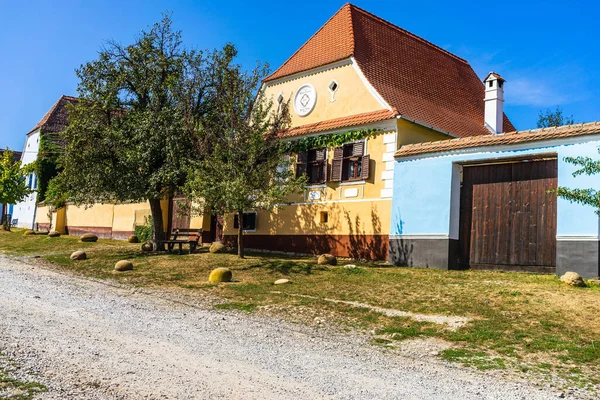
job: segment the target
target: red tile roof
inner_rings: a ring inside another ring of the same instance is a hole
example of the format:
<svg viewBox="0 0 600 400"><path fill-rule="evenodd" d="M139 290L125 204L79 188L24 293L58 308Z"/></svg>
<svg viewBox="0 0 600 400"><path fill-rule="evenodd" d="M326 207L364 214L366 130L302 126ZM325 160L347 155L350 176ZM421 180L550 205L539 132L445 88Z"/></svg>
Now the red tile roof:
<svg viewBox="0 0 600 400"><path fill-rule="evenodd" d="M324 131L332 130L340 128L356 126L387 120L395 118L397 114L387 109L384 109L376 111L370 112L344 117L304 125L292 128L281 134L281 138L287 138Z"/></svg>
<svg viewBox="0 0 600 400"><path fill-rule="evenodd" d="M425 154L479 147L505 145L534 142L546 140L567 138L587 135L600 134L600 122L592 122L590 123L547 128L490 135L460 138L447 140L406 145L402 146L395 154L395 157L402 157Z"/></svg>
<svg viewBox="0 0 600 400"><path fill-rule="evenodd" d="M460 137L491 134L484 125L484 85L466 61L439 47L421 38L351 4L346 4L318 31L276 71L264 80L266 82L329 64L353 56L367 79L391 107L395 107L402 116ZM515 129L505 115L504 120L504 131L510 131Z"/></svg>
<svg viewBox="0 0 600 400"><path fill-rule="evenodd" d="M78 101L78 98L63 95L59 99L52 107L28 134L40 128L45 132L61 132L68 124L68 119L67 104L72 104Z"/></svg>

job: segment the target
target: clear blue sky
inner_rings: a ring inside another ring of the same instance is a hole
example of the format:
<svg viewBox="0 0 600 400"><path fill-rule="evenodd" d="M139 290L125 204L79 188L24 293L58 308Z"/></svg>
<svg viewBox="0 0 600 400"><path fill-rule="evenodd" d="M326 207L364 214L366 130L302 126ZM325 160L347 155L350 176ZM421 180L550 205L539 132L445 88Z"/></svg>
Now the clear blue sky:
<svg viewBox="0 0 600 400"><path fill-rule="evenodd" d="M294 2L282 1L160 1L156 0L138 1L16 1L0 0L0 146L21 150L27 133L62 94L76 95L77 80L73 70L85 62L94 59L104 40L114 39L126 44L131 42L142 29L159 20L163 11L172 10L175 28L183 31L185 45L199 49L219 47L229 40L239 47L242 63L250 67L258 60L267 61L276 69L345 3L327 0ZM382 1L356 0L355 4L468 60L482 79L492 69L507 78L505 110L518 129L534 128L539 109L559 105L578 122L600 120L600 26L597 22L600 8L597 1L522 1L486 2L434 0L424 1Z"/></svg>

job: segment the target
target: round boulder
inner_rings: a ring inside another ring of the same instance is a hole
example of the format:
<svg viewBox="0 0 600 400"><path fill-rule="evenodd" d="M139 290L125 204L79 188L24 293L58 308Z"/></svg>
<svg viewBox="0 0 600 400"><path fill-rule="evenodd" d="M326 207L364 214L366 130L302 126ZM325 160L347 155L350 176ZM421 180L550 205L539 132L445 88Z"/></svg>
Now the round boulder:
<svg viewBox="0 0 600 400"><path fill-rule="evenodd" d="M317 261L319 265L336 265L337 263L337 258L334 256L330 254L323 254L318 257L318 261Z"/></svg>
<svg viewBox="0 0 600 400"><path fill-rule="evenodd" d="M153 242L151 241L145 241L147 242L143 243L141 247L143 252L149 252L153 251Z"/></svg>
<svg viewBox="0 0 600 400"><path fill-rule="evenodd" d="M581 287L585 287L586 286L584 281L582 278L578 273L569 271L560 277L560 280L565 283L571 286Z"/></svg>
<svg viewBox="0 0 600 400"><path fill-rule="evenodd" d="M23 235L33 235L36 233L32 230L25 230L23 233Z"/></svg>
<svg viewBox="0 0 600 400"><path fill-rule="evenodd" d="M133 264L131 261L127 260L121 260L121 261L116 262L114 270L120 272L133 270Z"/></svg>
<svg viewBox="0 0 600 400"><path fill-rule="evenodd" d="M84 233L80 238L81 241L84 242L97 242L99 237L91 233Z"/></svg>
<svg viewBox="0 0 600 400"><path fill-rule="evenodd" d="M213 283L224 282L231 282L232 278L232 271L227 268L226 268L220 267L222 268L217 268L211 271L209 277L209 282Z"/></svg>
<svg viewBox="0 0 600 400"><path fill-rule="evenodd" d="M291 282L287 279L279 279L274 282L274 285L280 285L289 283Z"/></svg>
<svg viewBox="0 0 600 400"><path fill-rule="evenodd" d="M48 233L48 237L52 237L51 238L55 237L59 237L62 235L58 232L56 231L52 231Z"/></svg>
<svg viewBox="0 0 600 400"><path fill-rule="evenodd" d="M591 279L587 280L587 283L593 286L600 286L600 278L594 278L596 279Z"/></svg>
<svg viewBox="0 0 600 400"><path fill-rule="evenodd" d="M210 247L209 250L211 253L217 253L224 252L226 248L225 247L221 242L213 242Z"/></svg>
<svg viewBox="0 0 600 400"><path fill-rule="evenodd" d="M83 251L76 251L71 254L70 259L74 261L77 260L86 260L87 256L85 252Z"/></svg>
<svg viewBox="0 0 600 400"><path fill-rule="evenodd" d="M140 242L139 238L135 235L130 235L128 239L128 242L131 243L138 243Z"/></svg>

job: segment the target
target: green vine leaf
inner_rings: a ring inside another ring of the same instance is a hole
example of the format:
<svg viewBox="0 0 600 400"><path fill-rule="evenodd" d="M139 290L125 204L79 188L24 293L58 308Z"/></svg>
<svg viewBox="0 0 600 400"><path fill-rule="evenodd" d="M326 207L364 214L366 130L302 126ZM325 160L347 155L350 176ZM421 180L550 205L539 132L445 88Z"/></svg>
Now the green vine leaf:
<svg viewBox="0 0 600 400"><path fill-rule="evenodd" d="M381 129L365 129L361 130L355 130L342 133L331 134L309 137L302 138L295 140L286 143L286 152L293 153L304 152L313 149L326 147L328 148L342 146L343 144L368 138L372 138L382 131Z"/></svg>

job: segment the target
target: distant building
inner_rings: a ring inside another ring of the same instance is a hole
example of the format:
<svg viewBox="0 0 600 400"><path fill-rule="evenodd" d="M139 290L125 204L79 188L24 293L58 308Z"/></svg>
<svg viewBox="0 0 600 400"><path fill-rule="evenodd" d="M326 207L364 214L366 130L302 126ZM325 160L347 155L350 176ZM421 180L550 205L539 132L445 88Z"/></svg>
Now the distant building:
<svg viewBox="0 0 600 400"><path fill-rule="evenodd" d="M20 158L23 166L36 161L38 157L41 136L50 133L57 133L61 131L68 125L67 104L76 102L77 98L63 95L52 107L36 125L32 130L27 133L24 148ZM37 207L37 191L35 191L23 201L13 206L12 213L12 218L16 226L29 229L34 229ZM35 173L31 173L27 178L27 184L34 190L38 190L38 178Z"/></svg>

